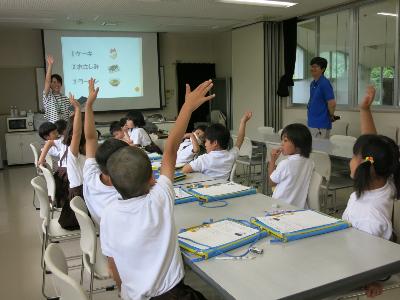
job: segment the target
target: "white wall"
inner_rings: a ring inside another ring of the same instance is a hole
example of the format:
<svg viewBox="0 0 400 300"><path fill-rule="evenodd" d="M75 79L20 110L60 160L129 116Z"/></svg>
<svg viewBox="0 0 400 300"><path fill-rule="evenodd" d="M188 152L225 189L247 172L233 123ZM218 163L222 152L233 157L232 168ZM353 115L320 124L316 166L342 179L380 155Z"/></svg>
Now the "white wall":
<svg viewBox="0 0 400 300"><path fill-rule="evenodd" d="M238 129L239 122L242 115L245 111L249 110L253 112L253 119L248 123L247 130L250 131L255 130L260 126L264 126L264 32L262 23L258 23L232 31L232 103L233 125L234 130Z"/></svg>

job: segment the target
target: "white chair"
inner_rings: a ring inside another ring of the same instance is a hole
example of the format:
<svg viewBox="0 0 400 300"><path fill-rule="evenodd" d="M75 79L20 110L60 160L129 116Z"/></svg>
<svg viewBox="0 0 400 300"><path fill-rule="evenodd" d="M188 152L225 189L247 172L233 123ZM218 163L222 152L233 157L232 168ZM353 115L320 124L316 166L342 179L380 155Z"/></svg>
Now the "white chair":
<svg viewBox="0 0 400 300"><path fill-rule="evenodd" d="M257 128L258 132L262 135L265 140L268 135L273 135L274 133L274 129L275 128L271 127L262 126Z"/></svg>
<svg viewBox="0 0 400 300"><path fill-rule="evenodd" d="M396 142L397 145L398 141L398 127L394 126L384 126L376 125L377 132L378 134L386 136L392 139Z"/></svg>
<svg viewBox="0 0 400 300"><path fill-rule="evenodd" d="M321 210L320 199L320 189L323 178L322 177L318 172L314 171L311 178L308 192L307 201L308 207L316 211L320 211Z"/></svg>
<svg viewBox="0 0 400 300"><path fill-rule="evenodd" d="M78 238L80 233L79 230L69 231L62 228L58 222L58 218L53 218L53 214L51 206L49 200L46 184L46 180L41 176L37 176L31 180L31 184L35 190L38 199L40 204L40 216L43 220L42 225L42 248L41 263L43 270L42 293L46 298L45 291L46 267L43 259L45 251L49 243L69 240Z"/></svg>
<svg viewBox="0 0 400 300"><path fill-rule="evenodd" d="M393 226L393 232L395 235L397 239L396 242L399 243L400 243L400 200L396 200L398 201L394 201L393 212L392 224Z"/></svg>
<svg viewBox="0 0 400 300"><path fill-rule="evenodd" d="M239 156L236 161L236 164L240 164L244 166L244 176L247 180L248 185L250 185L252 181L252 167L254 170L256 166L261 166L262 162L260 157L253 157L253 146L251 141L248 137L244 137L244 140L239 152ZM234 145L237 139L237 136L233 135L232 136L233 141Z"/></svg>
<svg viewBox="0 0 400 300"><path fill-rule="evenodd" d="M56 201L55 197L56 193L56 186L54 177L51 171L45 166L40 165L39 167L46 181L47 191L49 199L51 200L52 212L53 213L56 206Z"/></svg>
<svg viewBox="0 0 400 300"><path fill-rule="evenodd" d="M283 129L284 128L280 129L277 133L279 137L282 135Z"/></svg>
<svg viewBox="0 0 400 300"><path fill-rule="evenodd" d="M42 175L41 172L41 171L38 166L38 162L40 154L40 145L37 143L30 143L30 147L33 153L34 157L34 163L37 175ZM37 210L41 209L40 208L36 206L35 202L36 198L36 193L34 188L33 193L33 199L32 203L35 209Z"/></svg>
<svg viewBox="0 0 400 300"><path fill-rule="evenodd" d="M354 144L357 139L356 137L345 135L331 135L330 137L330 141L334 144Z"/></svg>
<svg viewBox="0 0 400 300"><path fill-rule="evenodd" d="M81 284L83 284L83 272L85 268L90 275L90 280L89 299L92 300L94 278L102 280L111 278L109 276L107 258L102 253L100 245L98 242L95 225L90 217L89 217L86 205L83 199L79 196L73 198L70 203L71 208L74 212L79 223L81 232L80 245L83 254L82 258L81 277ZM112 290L114 287L107 287L106 290Z"/></svg>
<svg viewBox="0 0 400 300"><path fill-rule="evenodd" d="M212 110L210 113L210 120L212 124L214 124L218 123L223 125L226 126L226 118L224 114L219 110Z"/></svg>
<svg viewBox="0 0 400 300"><path fill-rule="evenodd" d="M348 127L347 134L347 135L352 136L357 138L358 137L361 135L360 126L361 125L357 122L351 122Z"/></svg>
<svg viewBox="0 0 400 300"><path fill-rule="evenodd" d="M235 175L237 166L236 162L235 162L232 168L230 175L229 181L234 182Z"/></svg>
<svg viewBox="0 0 400 300"><path fill-rule="evenodd" d="M333 135L342 135L346 136L347 134L349 123L343 121L337 120L339 121L335 121L332 125L332 128L330 134Z"/></svg>
<svg viewBox="0 0 400 300"><path fill-rule="evenodd" d="M340 189L348 188L353 186L353 182L351 179L344 176L331 176L331 161L329 156L327 153L319 151L312 151L310 154L310 159L314 160L315 171L320 174L323 178L323 182L320 189L324 191L322 201L322 209L327 209L327 204L328 196L331 196L332 198L333 209L336 210L336 191Z"/></svg>
<svg viewBox="0 0 400 300"><path fill-rule="evenodd" d="M68 268L65 256L63 252L59 246L55 244L52 244L47 247L44 257L45 263L50 271L55 275L58 280L57 285L60 292L59 300L86 300L88 299L85 292L81 286L72 278L68 274Z"/></svg>

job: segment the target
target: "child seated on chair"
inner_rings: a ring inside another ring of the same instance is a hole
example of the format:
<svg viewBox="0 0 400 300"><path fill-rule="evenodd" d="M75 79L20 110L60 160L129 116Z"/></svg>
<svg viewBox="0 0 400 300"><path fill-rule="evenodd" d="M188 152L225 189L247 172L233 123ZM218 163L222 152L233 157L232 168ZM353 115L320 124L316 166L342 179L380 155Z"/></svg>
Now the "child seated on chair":
<svg viewBox="0 0 400 300"><path fill-rule="evenodd" d="M105 141L99 147L96 133L93 109L93 105L97 97L98 89L94 89L94 82L89 80L89 96L86 105L85 111L84 130L86 142L86 160L83 169L83 194L88 209L94 222L99 226L101 217L106 206L112 202L117 201L119 194L112 184L106 168L107 161L111 154L123 147L129 146L122 140L114 138L110 138ZM119 128L121 122L117 121Z"/></svg>
<svg viewBox="0 0 400 300"><path fill-rule="evenodd" d="M271 154L271 159L268 166L268 171L270 182L275 188L272 197L283 201L289 204L294 205L300 208L306 208L306 203L308 190L314 166L313 161L309 158L312 147L312 137L308 128L302 124L296 123L288 125L284 128L281 134L281 147L277 149L272 149ZM281 153L287 156L287 159L283 160L276 166L276 161Z"/></svg>
<svg viewBox="0 0 400 300"><path fill-rule="evenodd" d="M190 133L186 133L184 136L184 141L180 144L177 155L177 163L189 163L200 153L202 144L203 145L206 128L206 126L200 124L194 131Z"/></svg>
<svg viewBox="0 0 400 300"><path fill-rule="evenodd" d="M121 196L118 201L112 202L105 208L100 225L100 237L103 254L107 256L115 280L122 283L121 295L123 299L205 299L202 295L183 283L184 269L177 238L177 234L174 219L174 201L175 195L173 185L176 157L180 141L185 132L192 112L206 101L212 99L215 95L205 96L212 87L211 81L206 81L191 92L187 84L185 102L179 113L176 124L170 133L166 144L162 163L161 174L157 181L154 180L150 161L145 152L136 147L123 147L112 154L107 162L107 169L113 184Z"/></svg>
<svg viewBox="0 0 400 300"><path fill-rule="evenodd" d="M233 166L239 154L240 147L242 146L245 135L246 125L252 116L252 112L246 112L241 119L239 129L237 140L233 148L227 151L230 139L230 132L226 127L220 124L213 124L206 129L205 136L205 146L207 153L200 156L199 157L183 167L183 173L200 172L216 179L221 179L228 180Z"/></svg>
<svg viewBox="0 0 400 300"><path fill-rule="evenodd" d="M46 162L46 157L48 153L51 156L53 163L54 178L56 187L55 195L56 205L61 208L68 199L68 191L69 183L67 175L65 155L67 148L63 142L67 124L66 120L59 120L54 123L47 122L42 124L39 129L39 135L43 138L47 140L42 150L38 161L38 165L44 165Z"/></svg>
<svg viewBox="0 0 400 300"><path fill-rule="evenodd" d="M355 192L352 193L342 217L345 220L349 221L353 227L370 234L387 240L391 239L393 233L392 222L392 216L394 201L400 197L400 158L398 145L390 138L377 134L370 108L375 96L375 89L369 86L360 107L361 125L361 131L362 135L357 139L353 148L353 156L350 162L350 166L351 176L354 180L354 184ZM366 292L368 297L374 297L382 293L382 285L377 282L366 285Z"/></svg>

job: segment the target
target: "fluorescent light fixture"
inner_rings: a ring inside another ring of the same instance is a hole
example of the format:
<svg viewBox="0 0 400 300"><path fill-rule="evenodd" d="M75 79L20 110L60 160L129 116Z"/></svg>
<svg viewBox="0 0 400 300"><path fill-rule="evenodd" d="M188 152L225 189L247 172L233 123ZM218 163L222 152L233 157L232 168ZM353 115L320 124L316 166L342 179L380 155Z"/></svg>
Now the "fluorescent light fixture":
<svg viewBox="0 0 400 300"><path fill-rule="evenodd" d="M398 15L394 13L382 12L378 12L377 15L390 16L397 17Z"/></svg>
<svg viewBox="0 0 400 300"><path fill-rule="evenodd" d="M241 4L254 5L263 6L278 7L282 7L287 8L295 5L299 3L287 2L282 1L262 0L218 0L218 2L236 4Z"/></svg>

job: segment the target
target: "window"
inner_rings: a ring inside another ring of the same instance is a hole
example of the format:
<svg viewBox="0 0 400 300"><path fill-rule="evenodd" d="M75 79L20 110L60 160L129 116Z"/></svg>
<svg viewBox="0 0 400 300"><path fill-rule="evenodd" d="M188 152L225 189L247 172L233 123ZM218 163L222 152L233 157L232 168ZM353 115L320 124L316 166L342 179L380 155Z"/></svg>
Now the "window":
<svg viewBox="0 0 400 300"><path fill-rule="evenodd" d="M316 52L316 23L315 19L310 19L310 20L299 22L297 28L297 41L296 62L294 76L294 86L292 92L292 99L293 103L304 104L308 102L309 98L309 86L312 79L311 78L309 70L309 63L311 59L315 56Z"/></svg>
<svg viewBox="0 0 400 300"><path fill-rule="evenodd" d="M359 9L359 35L358 68L358 99L361 99L367 85L374 84L377 90L374 105L387 105L392 106L398 104L394 102L395 47L396 35L396 0L388 0L373 4L364 6ZM391 13L394 15L383 15L379 13Z"/></svg>

